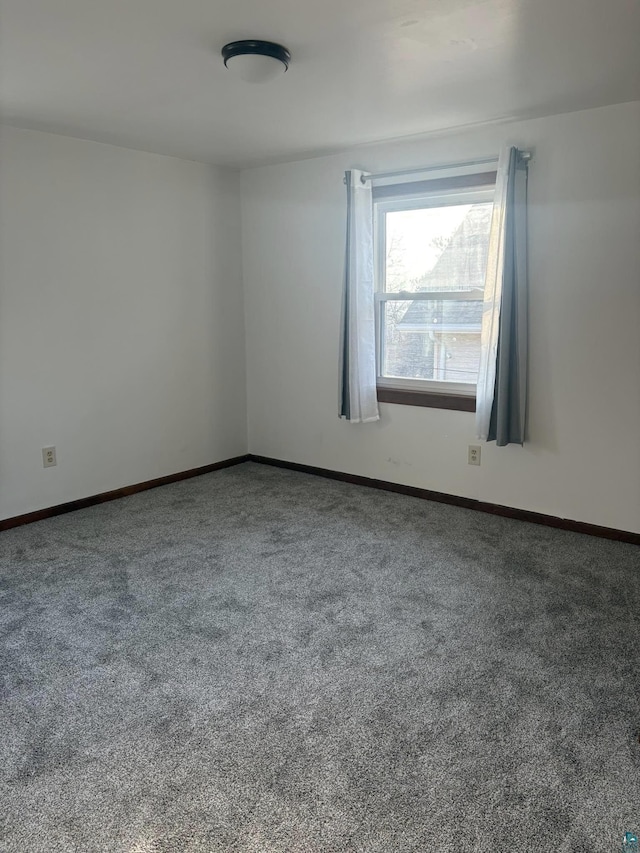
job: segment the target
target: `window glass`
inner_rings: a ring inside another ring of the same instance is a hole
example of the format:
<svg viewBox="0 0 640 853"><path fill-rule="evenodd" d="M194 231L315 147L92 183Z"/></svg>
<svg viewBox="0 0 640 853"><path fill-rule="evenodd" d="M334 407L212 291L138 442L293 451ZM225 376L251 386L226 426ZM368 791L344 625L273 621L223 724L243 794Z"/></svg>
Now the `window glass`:
<svg viewBox="0 0 640 853"><path fill-rule="evenodd" d="M491 192L485 192L479 201L456 203L451 199L440 205L410 201L404 209L401 202L381 206L378 215L382 218L378 251L385 252L378 264L380 275L378 366L379 376L388 383L395 378L433 387L440 383L476 384L479 371L482 310L492 211ZM406 293L416 294L416 298L407 300Z"/></svg>
<svg viewBox="0 0 640 853"><path fill-rule="evenodd" d="M389 377L471 383L477 383L480 348L480 336L482 312L482 302L480 298L476 300L430 300L426 301L408 300L385 302L383 308L384 313L382 351L382 375Z"/></svg>
<svg viewBox="0 0 640 853"><path fill-rule="evenodd" d="M392 211L386 213L386 266L385 287L386 291L456 290L483 289L486 270L492 203L482 203Z"/></svg>

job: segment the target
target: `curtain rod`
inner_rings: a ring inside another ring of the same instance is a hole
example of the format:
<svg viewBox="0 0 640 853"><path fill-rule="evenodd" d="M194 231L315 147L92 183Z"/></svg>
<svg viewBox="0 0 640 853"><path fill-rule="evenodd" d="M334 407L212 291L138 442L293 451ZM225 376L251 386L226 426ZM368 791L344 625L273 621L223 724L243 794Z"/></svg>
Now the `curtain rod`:
<svg viewBox="0 0 640 853"><path fill-rule="evenodd" d="M443 171L471 166L492 164L498 162L498 156L493 157L452 163L413 169L377 173L362 177L363 182L369 180L392 177L399 177L412 174L420 174L433 171ZM521 158L527 161L531 159L532 155L532 151L520 151Z"/></svg>

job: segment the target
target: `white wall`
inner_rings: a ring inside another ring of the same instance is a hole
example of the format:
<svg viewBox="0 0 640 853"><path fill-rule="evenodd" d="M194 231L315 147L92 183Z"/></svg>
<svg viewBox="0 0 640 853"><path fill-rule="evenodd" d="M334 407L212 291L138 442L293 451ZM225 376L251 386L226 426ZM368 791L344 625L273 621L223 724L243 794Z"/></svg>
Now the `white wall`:
<svg viewBox="0 0 640 853"><path fill-rule="evenodd" d="M2 128L0 147L0 517L4 518L235 456L247 451L243 313L241 283L239 190L237 176L199 164L40 132ZM58 466L47 470L42 468L41 447L57 445Z"/></svg>
<svg viewBox="0 0 640 853"><path fill-rule="evenodd" d="M249 170L242 174L242 226L249 411L249 449L255 453L384 479L640 532L640 104L636 103L401 143L370 146L329 157ZM38 132L4 128L0 132L0 519L246 453L244 333L237 176L204 165ZM473 415L383 404L380 424L352 425L337 420L337 357L344 249L344 169L355 165L377 171L491 155L506 141L535 149L530 176L531 357L530 440L525 448L484 446L481 468L467 466L467 444L474 442ZM42 469L41 447L56 444L58 467Z"/></svg>
<svg viewBox="0 0 640 853"><path fill-rule="evenodd" d="M253 453L364 475L636 532L640 525L640 103L635 103L482 129L420 141L372 146L324 158L247 170L242 175L243 258L248 358L249 446ZM467 444L475 442L473 414L388 405L381 406L382 419L378 424L353 425L337 420L338 339L343 268L345 201L342 172L351 166L380 171L494 155L505 142L535 149L530 178L530 441L524 448L484 445L481 468L467 466Z"/></svg>

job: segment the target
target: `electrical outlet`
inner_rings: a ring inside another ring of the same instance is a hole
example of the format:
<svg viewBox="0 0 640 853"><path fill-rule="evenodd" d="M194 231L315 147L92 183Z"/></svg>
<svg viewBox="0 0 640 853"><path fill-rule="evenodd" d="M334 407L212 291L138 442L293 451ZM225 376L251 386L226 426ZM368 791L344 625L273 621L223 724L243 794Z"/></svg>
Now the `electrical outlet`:
<svg viewBox="0 0 640 853"><path fill-rule="evenodd" d="M57 466L56 454L56 450L55 446L48 447L42 448L43 466L44 468Z"/></svg>
<svg viewBox="0 0 640 853"><path fill-rule="evenodd" d="M476 445L469 445L468 450L468 464L470 465L481 466L481 447Z"/></svg>

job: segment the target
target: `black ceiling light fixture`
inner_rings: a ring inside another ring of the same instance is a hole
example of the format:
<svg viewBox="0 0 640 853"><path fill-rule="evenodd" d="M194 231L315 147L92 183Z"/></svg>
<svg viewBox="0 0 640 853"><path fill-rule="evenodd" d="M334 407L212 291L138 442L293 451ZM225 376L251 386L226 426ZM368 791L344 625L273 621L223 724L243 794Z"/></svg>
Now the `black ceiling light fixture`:
<svg viewBox="0 0 640 853"><path fill-rule="evenodd" d="M291 58L289 50L281 45L271 42L251 39L232 42L225 45L222 49L222 55L225 66L243 80L256 83L265 82L279 76L288 69Z"/></svg>

